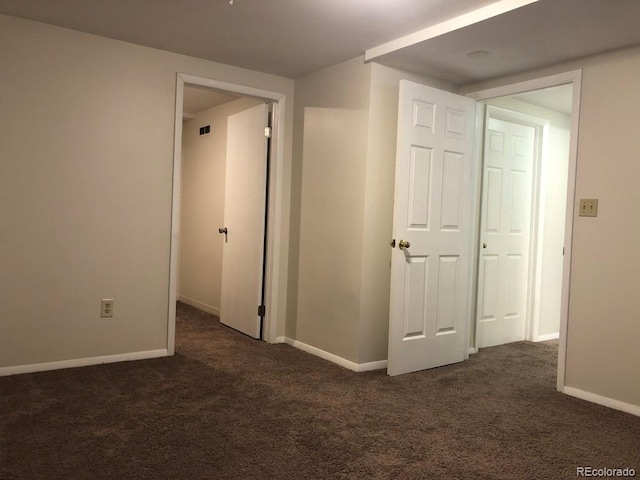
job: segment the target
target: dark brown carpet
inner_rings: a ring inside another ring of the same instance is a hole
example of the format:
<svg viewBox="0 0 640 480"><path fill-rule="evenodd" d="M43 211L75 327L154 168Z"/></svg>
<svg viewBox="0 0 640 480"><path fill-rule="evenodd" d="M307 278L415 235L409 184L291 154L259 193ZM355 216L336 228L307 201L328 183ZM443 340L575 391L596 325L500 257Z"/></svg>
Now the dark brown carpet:
<svg viewBox="0 0 640 480"><path fill-rule="evenodd" d="M222 327L215 318L179 303L176 357L0 378L0 478L4 480L31 479L505 479L575 479L577 466L640 468L640 418L565 396L555 391L556 345L519 343L484 350L463 364L391 378L382 371L356 374L285 345L269 346Z"/></svg>

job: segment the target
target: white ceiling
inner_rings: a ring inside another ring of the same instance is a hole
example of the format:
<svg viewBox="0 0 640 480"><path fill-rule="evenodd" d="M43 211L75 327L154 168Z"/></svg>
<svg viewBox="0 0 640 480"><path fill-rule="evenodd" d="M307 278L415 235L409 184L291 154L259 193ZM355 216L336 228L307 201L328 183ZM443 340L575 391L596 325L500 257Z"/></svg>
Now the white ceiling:
<svg viewBox="0 0 640 480"><path fill-rule="evenodd" d="M533 104L563 113L568 114L572 114L572 106L573 84L569 84L523 93L514 96L514 97L526 102Z"/></svg>
<svg viewBox="0 0 640 480"><path fill-rule="evenodd" d="M377 62L427 75L461 85L533 69L599 53L640 44L640 0L540 0L533 3L484 21L430 39L376 58ZM489 54L471 57L466 54L483 50Z"/></svg>
<svg viewBox="0 0 640 480"><path fill-rule="evenodd" d="M224 0L0 0L0 13L21 17L138 44L292 78L298 77L361 55L367 49L428 26L492 3L497 0L234 0L233 5Z"/></svg>
<svg viewBox="0 0 640 480"><path fill-rule="evenodd" d="M185 85L183 99L183 112L187 114L194 115L209 109L240 98L237 96L214 91L205 87L189 86Z"/></svg>
<svg viewBox="0 0 640 480"><path fill-rule="evenodd" d="M454 31L438 28L451 19L499 5L519 5L528 0L236 0L230 5L228 0L0 0L0 12L138 44L292 78L298 77L355 57L389 42L429 28L441 32L428 40L378 57L375 61L463 85L640 43L640 0L529 0L534 3ZM488 55L472 58L466 54L483 49Z"/></svg>

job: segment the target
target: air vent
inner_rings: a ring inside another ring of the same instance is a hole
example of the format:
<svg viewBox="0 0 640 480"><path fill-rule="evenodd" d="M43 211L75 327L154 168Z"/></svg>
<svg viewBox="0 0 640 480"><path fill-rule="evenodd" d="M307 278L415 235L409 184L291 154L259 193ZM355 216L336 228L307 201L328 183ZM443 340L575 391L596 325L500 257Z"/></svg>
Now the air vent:
<svg viewBox="0 0 640 480"><path fill-rule="evenodd" d="M210 134L211 128L211 126L209 125L205 125L207 126L200 127L199 134L201 135L205 135Z"/></svg>

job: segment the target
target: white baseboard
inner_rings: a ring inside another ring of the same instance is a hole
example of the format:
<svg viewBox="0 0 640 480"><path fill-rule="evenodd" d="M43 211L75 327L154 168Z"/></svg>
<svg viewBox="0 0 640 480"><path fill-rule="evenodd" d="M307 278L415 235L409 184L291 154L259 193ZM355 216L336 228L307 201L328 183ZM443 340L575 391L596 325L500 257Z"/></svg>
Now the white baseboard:
<svg viewBox="0 0 640 480"><path fill-rule="evenodd" d="M599 395L581 390L576 388L565 386L562 391L565 394L614 409L629 413L636 416L640 416L640 406L631 404Z"/></svg>
<svg viewBox="0 0 640 480"><path fill-rule="evenodd" d="M40 372L63 369L81 367L119 362L141 360L163 357L168 356L168 349L161 349L159 350L145 351L86 358L68 360L34 364L5 367L0 368L0 376L6 376L20 374Z"/></svg>
<svg viewBox="0 0 640 480"><path fill-rule="evenodd" d="M538 335L534 341L535 342L539 342L559 339L559 332L555 333L554 333L542 335Z"/></svg>
<svg viewBox="0 0 640 480"><path fill-rule="evenodd" d="M338 356L299 341L288 338L284 339L286 343L296 348L336 364L353 371L357 371L357 364Z"/></svg>
<svg viewBox="0 0 640 480"><path fill-rule="evenodd" d="M477 353L477 349L474 347L469 347L468 351L469 355L475 354Z"/></svg>
<svg viewBox="0 0 640 480"><path fill-rule="evenodd" d="M220 308L215 307L188 297L182 295L178 295L177 300L198 309L219 317L220 315Z"/></svg>
<svg viewBox="0 0 640 480"><path fill-rule="evenodd" d="M363 372L386 368L387 364L387 360L378 361L360 364L348 360L320 349L287 337L285 337L284 342L290 345L301 350L324 359L355 372Z"/></svg>
<svg viewBox="0 0 640 480"><path fill-rule="evenodd" d="M387 369L388 361L386 360L377 361L360 364L357 365L357 372L363 372L383 369Z"/></svg>
<svg viewBox="0 0 640 480"><path fill-rule="evenodd" d="M276 337L276 338L274 343L277 344L286 343L286 338L285 336Z"/></svg>

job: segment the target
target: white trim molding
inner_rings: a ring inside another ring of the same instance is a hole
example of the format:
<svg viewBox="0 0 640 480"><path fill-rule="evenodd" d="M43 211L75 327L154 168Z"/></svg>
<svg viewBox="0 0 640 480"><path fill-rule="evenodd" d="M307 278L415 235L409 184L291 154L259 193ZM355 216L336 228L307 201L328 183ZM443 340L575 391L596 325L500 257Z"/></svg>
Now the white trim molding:
<svg viewBox="0 0 640 480"><path fill-rule="evenodd" d="M369 362L367 363L357 364L357 372L364 372L378 370L382 369L386 369L388 364L388 360L381 360L379 361Z"/></svg>
<svg viewBox="0 0 640 480"><path fill-rule="evenodd" d="M203 311L216 316L220 318L220 308L215 307L210 305L182 295L178 295L177 300L181 302Z"/></svg>
<svg viewBox="0 0 640 480"><path fill-rule="evenodd" d="M628 413L636 416L640 416L640 406L631 404L585 391L572 387L565 386L562 390L563 393L589 402L594 403L610 408Z"/></svg>
<svg viewBox="0 0 640 480"><path fill-rule="evenodd" d="M559 339L560 335L559 332L555 332L557 333L553 333L541 335L537 335L535 338L534 342L539 342L553 340Z"/></svg>
<svg viewBox="0 0 640 480"><path fill-rule="evenodd" d="M0 368L0 376L5 376L48 371L97 365L129 361L144 360L169 356L167 349L136 352L95 357L58 361L17 366L4 367Z"/></svg>
<svg viewBox="0 0 640 480"><path fill-rule="evenodd" d="M284 336L284 343L308 353L328 361L355 372L363 372L381 369L385 369L387 366L387 360L376 361L360 364L353 362L318 348Z"/></svg>

